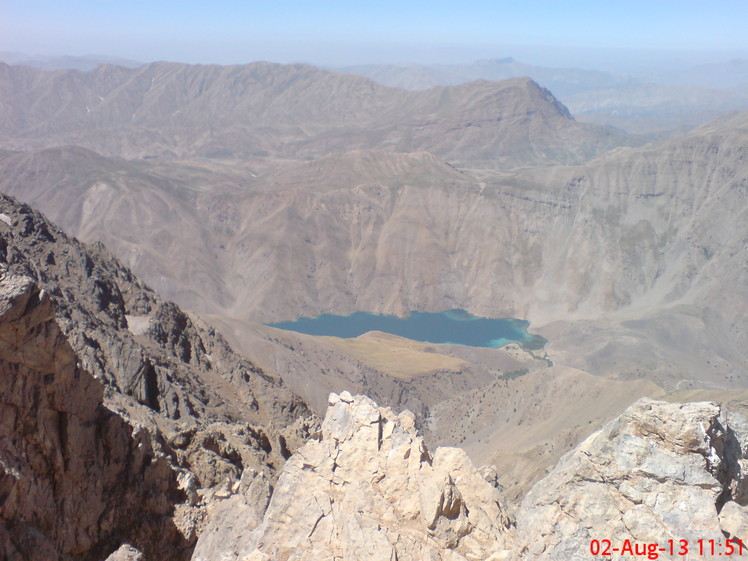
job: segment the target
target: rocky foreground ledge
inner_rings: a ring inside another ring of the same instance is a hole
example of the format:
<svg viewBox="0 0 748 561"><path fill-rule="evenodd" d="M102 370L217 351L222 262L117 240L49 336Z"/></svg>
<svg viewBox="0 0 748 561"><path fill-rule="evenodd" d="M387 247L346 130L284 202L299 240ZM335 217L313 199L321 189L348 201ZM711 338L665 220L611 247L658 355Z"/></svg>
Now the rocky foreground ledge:
<svg viewBox="0 0 748 561"><path fill-rule="evenodd" d="M677 404L641 399L561 459L558 465L528 493L517 513L516 541L518 557L522 559L645 559L649 554L617 554L613 549L638 544L658 544L657 559L689 559L724 558L727 538L739 538L748 545L748 517L746 487L746 447L748 428L745 418L713 403ZM592 540L597 540L602 552L609 543L611 556L591 556ZM711 556L711 540L718 545ZM738 557L738 545L735 550L731 557ZM748 546L742 550L748 558Z"/></svg>
<svg viewBox="0 0 748 561"><path fill-rule="evenodd" d="M714 539L716 557L725 558L727 538L748 539L745 449L748 425L745 419L712 403L673 404L642 399L573 450L531 491L513 516L488 470L477 470L460 448L439 448L431 454L416 430L410 412L396 414L365 397L331 394L319 441L310 441L287 461L263 519L223 519L210 525L198 541L193 561L339 560L548 560L656 558L663 559L708 559ZM592 556L590 545L611 548L611 556ZM730 557L739 557L738 544ZM748 545L742 549L748 558Z"/></svg>
<svg viewBox="0 0 748 561"><path fill-rule="evenodd" d="M460 448L439 448L432 456L415 429L413 415L407 411L397 415L387 408L380 408L368 398L345 393L331 394L319 441L310 441L286 463L262 522L255 528L212 524L199 540L193 557L195 561L284 559L295 560L365 559L369 560L446 559L486 559L509 544L506 540L511 524L499 492L481 476Z"/></svg>

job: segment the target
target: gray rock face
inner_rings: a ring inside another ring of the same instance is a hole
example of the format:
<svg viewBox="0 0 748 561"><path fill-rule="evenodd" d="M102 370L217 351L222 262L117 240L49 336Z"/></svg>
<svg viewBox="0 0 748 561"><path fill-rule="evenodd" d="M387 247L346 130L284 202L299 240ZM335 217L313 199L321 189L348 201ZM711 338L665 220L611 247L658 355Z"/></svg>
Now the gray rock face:
<svg viewBox="0 0 748 561"><path fill-rule="evenodd" d="M566 455L547 477L534 486L523 502L517 515L517 546L520 559L588 559L591 540L610 540L612 547L621 548L626 540L641 543L657 543L665 547L669 540L689 540L690 556L660 552L660 559L702 559L697 550L697 540L724 542L726 534L739 537L744 530L744 508L733 500L744 501L743 494L745 471L740 470L745 442L727 420L734 420L738 428L744 423L734 415L725 414L718 405L711 403L672 404L642 399ZM630 558L614 553L612 559Z"/></svg>
<svg viewBox="0 0 748 561"><path fill-rule="evenodd" d="M164 450L148 431L132 426L103 405L103 385L82 368L55 320L55 311L50 299L29 278L2 274L0 288L0 558L16 561L26 560L101 559L125 536L153 558L180 559L189 555L191 545L177 528L171 515L172 504L181 500L177 479Z"/></svg>
<svg viewBox="0 0 748 561"><path fill-rule="evenodd" d="M247 468L243 473L235 494L215 503L209 514L210 522L200 536L193 555L193 559L213 560L218 551L230 554L251 548L252 531L261 523L272 494L272 488L267 478L251 468Z"/></svg>
<svg viewBox="0 0 748 561"><path fill-rule="evenodd" d="M719 515L719 522L722 530L726 537L739 539L744 542L748 542L748 509L744 506L732 501L725 504Z"/></svg>
<svg viewBox="0 0 748 561"><path fill-rule="evenodd" d="M120 548L109 556L105 561L143 561L143 554L128 544L123 544Z"/></svg>
<svg viewBox="0 0 748 561"><path fill-rule="evenodd" d="M124 396L173 421L240 421L283 427L307 412L305 404L278 380L267 375L250 362L235 354L219 334L172 303L163 301L100 245L86 246L68 236L38 213L6 196L0 194L0 211L8 217L8 223L0 223L0 264L5 263L10 272L30 277L48 293L55 306L60 326L86 369L103 382L107 389L107 398L116 400Z"/></svg>
<svg viewBox="0 0 748 561"><path fill-rule="evenodd" d="M206 524L215 503L243 491L242 474L255 473L268 491L285 459L315 431L315 418L306 418L307 405L275 379L232 351L220 335L171 303L163 301L108 254L102 246L88 247L70 238L30 208L0 194L0 558L16 561L101 560L127 542L144 554L146 560L173 561L189 558L198 534Z"/></svg>
<svg viewBox="0 0 748 561"><path fill-rule="evenodd" d="M337 558L351 560L487 559L506 550L511 522L498 491L483 478L461 449L441 448L431 454L414 428L413 415L407 411L397 415L388 409L379 408L368 398L344 393L332 394L319 441L310 441L287 462L261 524L253 529L251 523L239 528L224 525L219 531L224 535L219 541L214 533L201 535L193 557L195 561L261 559L308 560ZM207 548L207 538L214 545Z"/></svg>

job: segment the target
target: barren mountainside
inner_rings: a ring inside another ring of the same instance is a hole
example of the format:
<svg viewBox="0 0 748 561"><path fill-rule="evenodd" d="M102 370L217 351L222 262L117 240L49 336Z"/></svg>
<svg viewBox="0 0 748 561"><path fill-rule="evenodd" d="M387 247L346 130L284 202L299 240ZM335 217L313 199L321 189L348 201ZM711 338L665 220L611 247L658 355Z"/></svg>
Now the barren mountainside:
<svg viewBox="0 0 748 561"><path fill-rule="evenodd" d="M650 135L670 135L687 130L705 121L729 111L748 109L748 82L745 78L746 60L734 60L722 65L697 65L687 70L659 68L655 73L642 71L636 76L618 75L596 70L576 68L550 68L522 63L510 57L498 59L480 60L470 64L438 65L366 65L342 68L345 72L366 77L388 86L417 90L447 85L457 85L476 80L504 80L519 77L529 77L555 94L581 121L618 127L631 133Z"/></svg>
<svg viewBox="0 0 748 561"><path fill-rule="evenodd" d="M101 239L168 295L204 312L268 321L326 312L436 310L460 307L482 315L525 317L554 335L550 344L576 335L559 330L554 322L613 321L633 335L647 333L644 344L717 355L723 377L737 374L735 364L744 364L745 232L745 114L735 114L675 140L639 148L619 149L579 167L558 167L503 174L454 169L428 154L354 152L250 172L189 164L178 166L104 159L76 148L6 155L1 161L3 189L37 204L85 239ZM657 333L677 316L682 340L660 341ZM588 368L578 354L573 366ZM708 339L699 343L704 324Z"/></svg>
<svg viewBox="0 0 748 561"><path fill-rule="evenodd" d="M626 141L624 133L607 128L577 123L552 94L527 78L501 82L481 82L417 92L389 88L363 78L322 70L310 66L257 63L240 66L193 66L159 62L132 69L104 65L90 72L70 71L46 72L0 63L0 140L9 148L37 148L68 144L91 148L102 154L129 158L206 156L229 157L275 156L284 157L314 157L335 151L357 149L384 149L402 152L427 150L449 161L487 161L510 167L579 161Z"/></svg>
<svg viewBox="0 0 748 561"><path fill-rule="evenodd" d="M221 336L171 303L163 301L106 251L102 245L87 247L72 239L29 207L3 195L0 201L0 210L5 218L2 246L8 273L30 277L48 294L58 310L60 323L73 348L81 357L86 368L118 393L123 393L175 420L193 417L218 420L234 420L242 418L253 422L283 426L305 411L305 405L283 387L282 381L271 377L234 353ZM204 374L216 369L214 380ZM227 390L233 383L242 386Z"/></svg>

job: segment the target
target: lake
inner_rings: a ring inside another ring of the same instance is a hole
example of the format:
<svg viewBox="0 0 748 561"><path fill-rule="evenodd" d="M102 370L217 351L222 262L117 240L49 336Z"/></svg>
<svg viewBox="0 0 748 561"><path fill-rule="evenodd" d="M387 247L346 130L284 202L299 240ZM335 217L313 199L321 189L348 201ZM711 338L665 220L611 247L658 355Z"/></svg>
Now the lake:
<svg viewBox="0 0 748 561"><path fill-rule="evenodd" d="M480 347L498 348L515 341L528 350L541 349L548 342L541 336L528 334L529 322L518 319L494 319L477 317L463 310L454 309L443 312L412 312L409 316L402 318L396 316L357 312L347 316L324 314L314 318L302 318L295 320L268 324L269 326L305 334L346 338L354 338L370 331L380 331L422 342L452 344Z"/></svg>

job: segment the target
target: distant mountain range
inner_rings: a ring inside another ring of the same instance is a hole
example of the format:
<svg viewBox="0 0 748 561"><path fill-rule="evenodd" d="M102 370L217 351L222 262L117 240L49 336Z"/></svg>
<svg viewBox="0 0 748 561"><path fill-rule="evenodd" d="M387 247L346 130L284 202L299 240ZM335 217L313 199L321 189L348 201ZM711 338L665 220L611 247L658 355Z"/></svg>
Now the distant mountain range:
<svg viewBox="0 0 748 561"><path fill-rule="evenodd" d="M579 162L604 150L629 141L621 131L576 122L552 94L525 77L499 83L482 81L416 92L386 87L367 79L302 65L283 66L265 63L226 67L155 63L131 69L108 65L86 73L75 70L50 72L0 64L0 139L6 148L38 148L66 144L84 146L105 155L125 157L316 157L330 152L357 149L382 149L403 152L425 150L454 163L483 161L506 167Z"/></svg>
<svg viewBox="0 0 748 561"><path fill-rule="evenodd" d="M633 133L657 133L684 130L728 111L748 109L748 60L735 60L721 64L697 65L688 70L663 68L656 73L644 72L636 76L617 76L606 72L573 68L551 68L525 64L510 58L502 58L457 65L372 65L344 67L342 71L365 76L387 85L417 90L443 85L455 85L478 79L503 80L526 75L554 93L580 120L616 126Z"/></svg>
<svg viewBox="0 0 748 561"><path fill-rule="evenodd" d="M598 89L624 86L639 82L639 80L628 77L617 77L607 72L569 68L550 68L526 64L509 57L505 58L482 60L467 64L437 65L367 65L343 67L341 71L366 76L386 85L411 89L426 89L441 85L456 85L475 80L492 80L497 81L520 77L528 76L560 97L565 97L592 89Z"/></svg>
<svg viewBox="0 0 748 561"><path fill-rule="evenodd" d="M97 66L104 64L111 64L119 66L133 68L142 65L142 62L122 58L103 55L67 56L31 55L16 52L0 51L0 60L8 64L21 65L44 70L57 70L72 69L84 71L94 70Z"/></svg>
<svg viewBox="0 0 748 561"><path fill-rule="evenodd" d="M503 80L520 77L529 77L552 92L581 121L614 126L635 134L648 134L651 138L684 131L728 111L748 109L748 60L737 59L718 63L659 68L655 72L646 67L625 76L592 69L546 67L528 64L507 57L462 64L429 65L417 64L374 64L344 67L337 70L370 78L384 85L411 90L424 90L439 86L454 86L477 80ZM88 72L102 65L114 65L131 69L147 65L134 61L94 55L75 57L34 56L0 51L0 61L45 70L74 69Z"/></svg>

